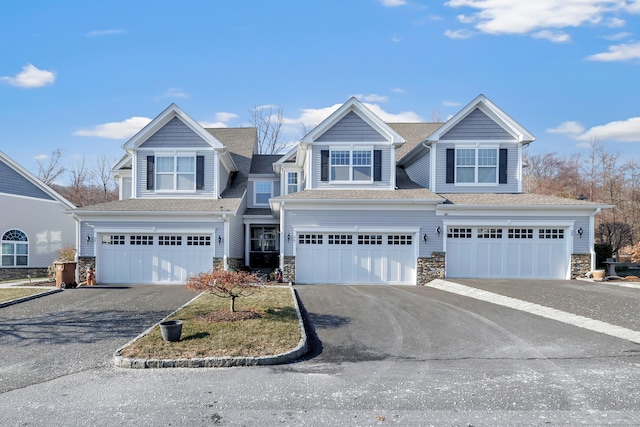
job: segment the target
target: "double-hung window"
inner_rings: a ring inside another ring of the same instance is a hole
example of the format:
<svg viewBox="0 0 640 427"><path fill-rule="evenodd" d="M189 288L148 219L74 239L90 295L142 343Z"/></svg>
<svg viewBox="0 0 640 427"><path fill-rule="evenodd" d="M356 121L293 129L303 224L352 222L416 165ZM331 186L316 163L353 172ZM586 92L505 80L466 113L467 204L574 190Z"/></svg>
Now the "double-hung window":
<svg viewBox="0 0 640 427"><path fill-rule="evenodd" d="M273 184L271 181L255 181L254 184L254 191L255 195L254 202L255 205L269 205L269 200L272 196L272 192Z"/></svg>
<svg viewBox="0 0 640 427"><path fill-rule="evenodd" d="M287 172L287 183L286 194L290 194L298 192L298 172Z"/></svg>
<svg viewBox="0 0 640 427"><path fill-rule="evenodd" d="M498 149L494 148L458 148L456 151L456 183L498 184Z"/></svg>
<svg viewBox="0 0 640 427"><path fill-rule="evenodd" d="M372 150L331 150L330 161L331 181L373 181L373 173Z"/></svg>
<svg viewBox="0 0 640 427"><path fill-rule="evenodd" d="M196 187L196 173L195 156L157 156L155 161L156 163L156 190L194 191Z"/></svg>

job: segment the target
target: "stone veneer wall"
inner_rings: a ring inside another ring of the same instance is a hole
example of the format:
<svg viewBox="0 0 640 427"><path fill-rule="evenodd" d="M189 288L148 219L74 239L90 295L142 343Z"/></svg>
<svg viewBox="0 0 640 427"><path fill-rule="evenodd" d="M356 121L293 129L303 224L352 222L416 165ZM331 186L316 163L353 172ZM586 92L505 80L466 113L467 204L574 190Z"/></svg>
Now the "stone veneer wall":
<svg viewBox="0 0 640 427"><path fill-rule="evenodd" d="M283 283L295 283L295 256L285 256L283 262Z"/></svg>
<svg viewBox="0 0 640 427"><path fill-rule="evenodd" d="M245 264L243 258L228 258L227 260L229 268L235 270L239 270L243 268ZM213 258L213 270L224 270L224 258Z"/></svg>
<svg viewBox="0 0 640 427"><path fill-rule="evenodd" d="M32 278L41 278L48 277L48 272L46 267L42 268L0 268L0 280L14 280L23 279L27 280L29 276Z"/></svg>
<svg viewBox="0 0 640 427"><path fill-rule="evenodd" d="M591 271L591 254L571 254L571 278L574 279L580 277L585 277L587 273Z"/></svg>
<svg viewBox="0 0 640 427"><path fill-rule="evenodd" d="M445 252L433 252L431 257L427 258L425 257L417 259L417 285L424 285L434 279L441 279L445 277Z"/></svg>
<svg viewBox="0 0 640 427"><path fill-rule="evenodd" d="M96 261L95 257L78 257L76 276L79 284L80 283L86 282L87 278L85 277L87 276L86 272L88 268L92 268L95 273L97 279Z"/></svg>

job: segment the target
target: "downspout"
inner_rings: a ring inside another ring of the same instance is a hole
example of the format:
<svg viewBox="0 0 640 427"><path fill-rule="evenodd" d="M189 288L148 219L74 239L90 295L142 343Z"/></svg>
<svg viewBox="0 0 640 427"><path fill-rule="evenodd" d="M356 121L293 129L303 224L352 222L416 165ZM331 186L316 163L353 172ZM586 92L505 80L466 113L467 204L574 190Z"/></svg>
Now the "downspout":
<svg viewBox="0 0 640 427"><path fill-rule="evenodd" d="M427 145L425 140L422 143L423 147L427 148L429 151L430 168L429 173L429 190L435 192L433 189L435 167L434 169L434 161L431 155L432 153L432 149L431 145Z"/></svg>
<svg viewBox="0 0 640 427"><path fill-rule="evenodd" d="M75 263L76 261L75 278L75 282L79 284L80 283L79 276L79 272L78 265L80 253L82 239L81 238L81 226L76 214L72 214L72 216L76 222L76 243L75 241L76 248L76 252L74 258Z"/></svg>
<svg viewBox="0 0 640 427"><path fill-rule="evenodd" d="M223 259L224 265L224 270L227 271L229 270L228 258L229 250L229 238L230 234L229 229L229 220L227 214L223 214L224 230L224 239L223 237L224 249Z"/></svg>
<svg viewBox="0 0 640 427"><path fill-rule="evenodd" d="M280 206L280 242L279 267L283 274L284 275L285 240L285 230L284 225L285 227L284 214L284 206L285 202L283 201Z"/></svg>
<svg viewBox="0 0 640 427"><path fill-rule="evenodd" d="M590 216L589 221L589 242L591 258L591 271L594 271L596 268L596 256L594 247L595 241L595 217L601 210L601 208L597 208L595 212Z"/></svg>

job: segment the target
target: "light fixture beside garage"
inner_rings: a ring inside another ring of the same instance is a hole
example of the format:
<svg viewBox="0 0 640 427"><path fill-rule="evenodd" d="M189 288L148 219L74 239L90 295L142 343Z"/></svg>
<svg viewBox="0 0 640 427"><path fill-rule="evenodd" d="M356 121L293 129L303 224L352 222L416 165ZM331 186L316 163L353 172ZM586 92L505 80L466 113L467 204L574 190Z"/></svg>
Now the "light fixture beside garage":
<svg viewBox="0 0 640 427"><path fill-rule="evenodd" d="M426 244L427 240L427 236L426 232L423 236L423 240Z"/></svg>
<svg viewBox="0 0 640 427"><path fill-rule="evenodd" d="M222 245L221 244L223 240L221 236L219 236L218 239L218 245Z"/></svg>
<svg viewBox="0 0 640 427"><path fill-rule="evenodd" d="M88 234L86 237L86 241L89 242L91 241L91 235Z"/></svg>
<svg viewBox="0 0 640 427"><path fill-rule="evenodd" d="M436 231L438 235L438 237L441 233L441 228L439 225L436 229Z"/></svg>
<svg viewBox="0 0 640 427"><path fill-rule="evenodd" d="M287 235L287 241L290 241L291 236L289 232Z"/></svg>
<svg viewBox="0 0 640 427"><path fill-rule="evenodd" d="M577 229L577 233L580 237L581 239L583 232L583 231L582 227L580 227Z"/></svg>

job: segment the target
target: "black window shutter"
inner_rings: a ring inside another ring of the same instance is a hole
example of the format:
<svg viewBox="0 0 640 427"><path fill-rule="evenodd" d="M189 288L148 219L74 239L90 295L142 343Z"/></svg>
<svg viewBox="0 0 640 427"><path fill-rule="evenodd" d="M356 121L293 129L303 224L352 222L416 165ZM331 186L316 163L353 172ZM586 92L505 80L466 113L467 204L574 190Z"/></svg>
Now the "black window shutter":
<svg viewBox="0 0 640 427"><path fill-rule="evenodd" d="M204 156L197 156L196 159L196 190L200 190L204 189Z"/></svg>
<svg viewBox="0 0 640 427"><path fill-rule="evenodd" d="M154 171L155 157L153 156L147 156L147 190L153 190L154 188L154 183L155 169Z"/></svg>
<svg viewBox="0 0 640 427"><path fill-rule="evenodd" d="M507 149L500 149L499 152L499 183L502 184L507 184L507 153L508 153Z"/></svg>
<svg viewBox="0 0 640 427"><path fill-rule="evenodd" d="M329 181L329 150L321 150L321 181Z"/></svg>
<svg viewBox="0 0 640 427"><path fill-rule="evenodd" d="M455 183L455 149L446 149L446 183L450 184Z"/></svg>
<svg viewBox="0 0 640 427"><path fill-rule="evenodd" d="M382 181L382 161L381 150L374 150L374 168L373 177L374 181Z"/></svg>

